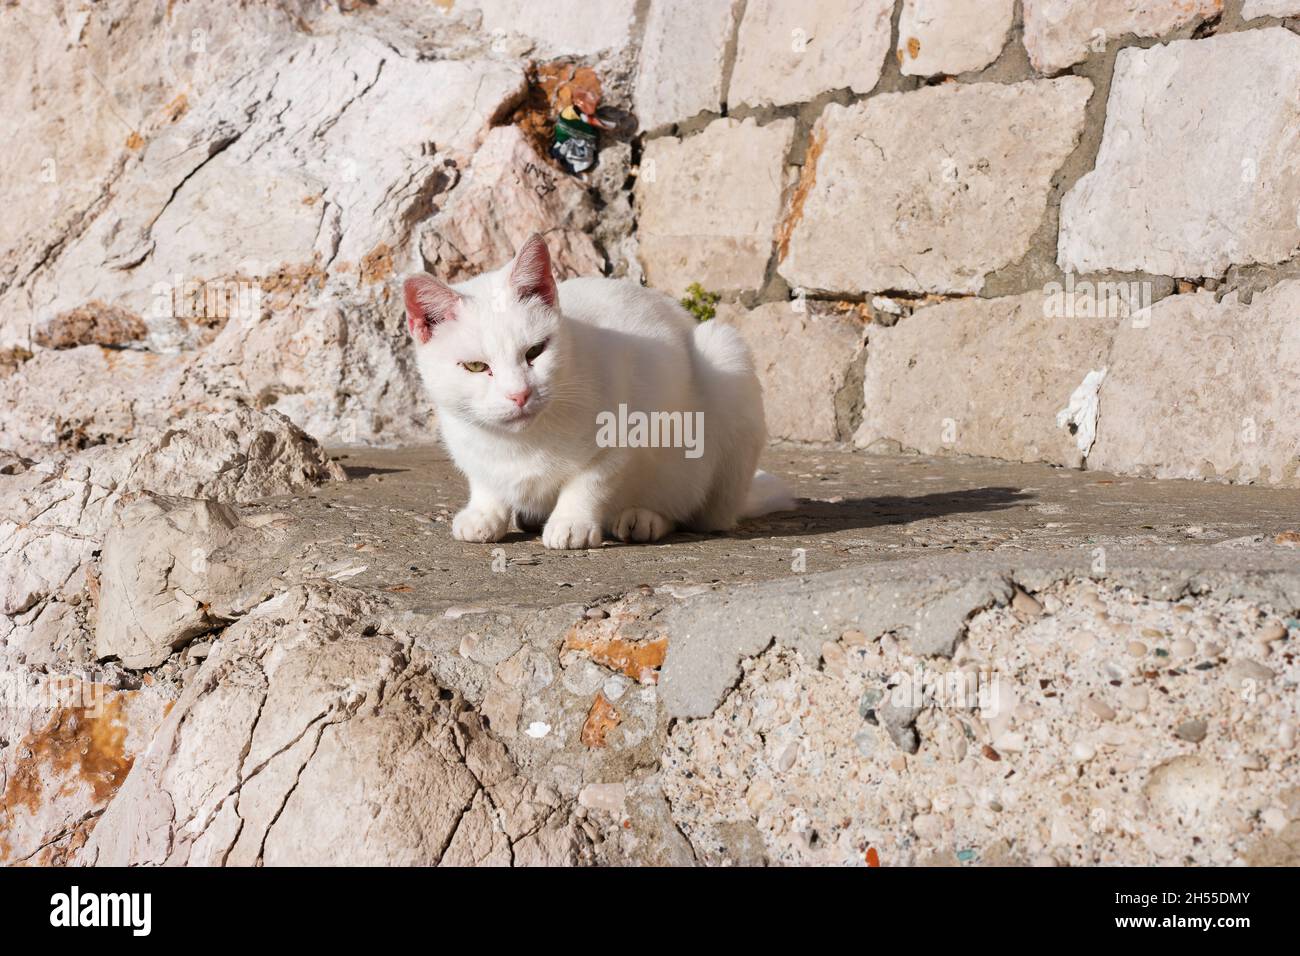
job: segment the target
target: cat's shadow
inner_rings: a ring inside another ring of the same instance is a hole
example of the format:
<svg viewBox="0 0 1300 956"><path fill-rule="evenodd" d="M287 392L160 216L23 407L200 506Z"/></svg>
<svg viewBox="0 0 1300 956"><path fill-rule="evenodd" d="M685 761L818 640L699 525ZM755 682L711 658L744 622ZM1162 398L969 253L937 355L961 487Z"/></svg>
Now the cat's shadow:
<svg viewBox="0 0 1300 956"><path fill-rule="evenodd" d="M796 510L770 514L759 518L742 521L734 531L716 534L676 532L653 544L658 545L680 541L726 538L747 540L788 537L807 537L814 534L908 524L924 520L1002 510L1033 501L1035 496L1016 488L992 486L911 496L884 496L849 498L837 502L800 498ZM508 543L536 540L540 532L540 526L533 531L511 531L502 541ZM609 543L619 546L637 546L634 542L624 543L615 541Z"/></svg>
<svg viewBox="0 0 1300 956"><path fill-rule="evenodd" d="M1003 510L1032 501L1034 496L1015 487L990 486L912 496L895 495L848 498L838 501L799 499L797 509L742 521L735 530L723 536L743 539L789 537L806 537L811 534L909 524L917 521Z"/></svg>
<svg viewBox="0 0 1300 956"><path fill-rule="evenodd" d="M393 474L402 474L411 470L407 468L380 467L365 466L342 464L347 480L352 481L363 480L372 476L385 476Z"/></svg>

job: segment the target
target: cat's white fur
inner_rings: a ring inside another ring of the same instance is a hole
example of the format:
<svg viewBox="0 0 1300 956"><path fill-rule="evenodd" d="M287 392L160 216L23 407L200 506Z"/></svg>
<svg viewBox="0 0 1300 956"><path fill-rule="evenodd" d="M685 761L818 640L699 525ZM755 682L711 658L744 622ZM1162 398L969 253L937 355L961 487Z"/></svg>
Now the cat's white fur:
<svg viewBox="0 0 1300 956"><path fill-rule="evenodd" d="M575 278L556 285L544 240L534 234L508 266L450 287L425 274L409 278L404 287L417 366L437 409L443 440L470 485L469 503L453 518L452 536L464 541L493 542L507 534L513 516L521 528L540 526L546 548L594 548L608 533L622 540L655 541L677 527L703 531L729 531L739 518L793 506L787 493L762 472L755 483L756 463L766 439L761 390L747 346L733 328L716 322L698 323L671 298L626 280ZM703 413L702 455L691 458L679 447L598 447L599 413L616 413L622 404L630 411ZM526 353L543 341L546 347L529 363ZM482 361L490 371L468 371Z"/></svg>

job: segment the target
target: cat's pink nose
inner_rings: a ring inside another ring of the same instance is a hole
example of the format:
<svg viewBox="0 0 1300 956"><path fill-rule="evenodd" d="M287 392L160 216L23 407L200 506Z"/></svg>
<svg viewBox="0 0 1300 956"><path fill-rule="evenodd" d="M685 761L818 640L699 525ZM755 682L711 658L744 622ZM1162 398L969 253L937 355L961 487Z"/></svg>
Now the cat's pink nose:
<svg viewBox="0 0 1300 956"><path fill-rule="evenodd" d="M521 408L526 404L531 394L531 389L525 387L523 390L506 395L508 399Z"/></svg>

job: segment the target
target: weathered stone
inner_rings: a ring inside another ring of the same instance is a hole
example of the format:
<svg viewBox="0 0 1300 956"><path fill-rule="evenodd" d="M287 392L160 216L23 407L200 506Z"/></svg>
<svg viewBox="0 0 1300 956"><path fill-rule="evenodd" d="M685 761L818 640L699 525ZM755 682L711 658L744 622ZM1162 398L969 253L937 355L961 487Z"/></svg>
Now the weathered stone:
<svg viewBox="0 0 1300 956"><path fill-rule="evenodd" d="M1208 292L1168 297L1152 306L1149 323L1122 323L1110 354L1110 370L1102 386L1097 439L1089 464L1105 470L1178 478L1209 477L1236 481L1300 486L1300 398L1294 385L1300 375L1300 281L1292 280L1255 295L1251 305L1243 305L1234 292L1219 302Z"/></svg>
<svg viewBox="0 0 1300 956"><path fill-rule="evenodd" d="M670 137L653 138L646 146L637 187L640 258L649 283L677 295L695 281L711 291L758 288L762 285L782 204L786 155L794 133L794 120L785 118L760 127L754 120L719 119L697 135L681 140Z"/></svg>
<svg viewBox="0 0 1300 956"><path fill-rule="evenodd" d="M1043 219L1054 173L1078 143L1092 86L1085 78L1066 77L1055 80L1004 84L945 85L902 94L883 94L851 107L829 104L813 131L809 152L783 233L781 273L791 284L811 290L846 293L898 291L976 293L988 274L1022 258Z"/></svg>
<svg viewBox="0 0 1300 956"><path fill-rule="evenodd" d="M1141 271L1172 276L1218 276L1233 264L1282 262L1292 257L1300 243L1300 180L1295 171L1296 130L1300 128L1300 36L1279 27L1120 51L1111 88L1105 131L1095 170L1082 177L1062 200L1058 261L1063 269L1082 273L1107 270Z"/></svg>
<svg viewBox="0 0 1300 956"><path fill-rule="evenodd" d="M375 606L354 592L312 587L294 589L264 604L226 631L160 728L152 746L105 813L79 859L98 864L280 865L389 863L434 864L451 852L450 862L507 862L512 846L516 865L577 863L589 842L556 796L521 779L507 751L457 696L445 694L399 639L367 629ZM484 832L483 813L470 813L479 796L485 797L506 844ZM468 814L470 831L459 833Z"/></svg>
<svg viewBox="0 0 1300 956"><path fill-rule="evenodd" d="M1184 827L1193 827L1209 823L1228 785L1224 766L1213 761L1191 756L1179 756L1168 760L1153 769L1145 786L1145 794L1153 810L1172 822Z"/></svg>
<svg viewBox="0 0 1300 956"><path fill-rule="evenodd" d="M997 59L1006 43L1014 12L1014 0L905 0L899 25L899 46L896 53L903 74L921 76L940 74L956 74L981 69Z"/></svg>
<svg viewBox="0 0 1300 956"><path fill-rule="evenodd" d="M33 342L43 348L59 349L89 344L107 346L119 346L139 341L147 335L147 328L139 316L120 308L100 302L91 302L82 307L64 312L38 328L33 334Z"/></svg>
<svg viewBox="0 0 1300 956"><path fill-rule="evenodd" d="M0 814L6 822L0 840L0 863L46 866L65 864L82 846L102 811L124 783L136 757L145 749L163 718L166 700L152 691L124 691L71 676L29 673L25 667L0 671L0 777Z"/></svg>
<svg viewBox="0 0 1300 956"><path fill-rule="evenodd" d="M1290 727L1297 707L1292 695L1269 695L1279 716L1262 719L1249 709L1233 720L1218 702L1224 694L1238 701L1243 691L1226 667L1163 675L1165 692L1149 694L1140 720L1079 720L1082 700L1113 699L1147 686L1114 679L1114 664L1135 631L1190 628L1199 642L1216 632L1239 648L1258 608L1234 595L1211 598L1150 581L1133 589L1108 581L1103 589L1109 614L1100 616L1087 600L1095 586L1061 570L1037 593L1051 613L1027 620L1010 607L965 605L961 662L928 661L924 671L891 640L850 642L832 623L822 648L839 647L835 668L808 651L808 641L780 625L701 719L674 721L661 759L661 781L676 823L702 863L745 860L782 865L905 865L937 862L928 844L947 853L975 847L960 859L1027 863L1049 850L1064 865L1093 865L1106 859L1169 865L1225 865L1253 856L1254 835L1282 829L1291 815L1287 758L1295 743L1277 728ZM1057 775L1090 778L1066 800L1039 787ZM858 580L860 590L874 589L889 569L878 565ZM1177 593L1198 612L1180 614ZM1084 577L1090 556L1075 558Z"/></svg>
<svg viewBox="0 0 1300 956"><path fill-rule="evenodd" d="M1199 743L1204 740L1208 731L1208 723L1203 719L1194 719L1180 723L1175 729L1175 736L1192 743Z"/></svg>
<svg viewBox="0 0 1300 956"><path fill-rule="evenodd" d="M916 720L922 709L923 689L916 685L911 675L902 674L897 677L898 683L886 690L883 698L876 710L879 723L897 748L906 753L915 754L919 747L919 738L915 726Z"/></svg>
<svg viewBox="0 0 1300 956"><path fill-rule="evenodd" d="M168 402L190 357L133 350L111 350L94 344L55 351L42 351L18 367L15 373L0 380L0 443L9 450L40 457L53 451L119 441L167 423L177 412Z"/></svg>
<svg viewBox="0 0 1300 956"><path fill-rule="evenodd" d="M469 0L467 6L481 8L483 30L494 35L518 34L528 38L544 52L569 56L584 56L622 47L627 43L637 0L556 0L550 3L539 4L530 0Z"/></svg>
<svg viewBox="0 0 1300 956"><path fill-rule="evenodd" d="M447 161L464 163L491 123L523 94L524 78L517 66L481 61L416 62L363 34L315 37L288 48L262 68L239 78L178 119L167 135L149 141L119 179L111 205L32 282L32 309L36 314L78 306L96 296L145 315L161 345L179 334L167 326L190 316L159 308L159 289L219 280L264 283L286 268L356 286L386 278L380 246L398 250L418 217L427 214L429 197L448 185Z"/></svg>
<svg viewBox="0 0 1300 956"><path fill-rule="evenodd" d="M87 588L87 576L124 493L137 492L217 498L231 503L302 491L323 481L344 477L340 466L328 460L318 445L281 415L244 408L226 414L184 419L165 432L111 447L94 447L73 455L58 455L13 475L0 477L0 615L25 613L50 598L69 601Z"/></svg>
<svg viewBox="0 0 1300 956"><path fill-rule="evenodd" d="M120 508L103 543L100 576L100 592L95 641L97 659L116 658L129 669L154 667L162 663L175 648L234 619L243 594L244 573L219 557L240 528L238 513L229 506L211 501L146 496Z"/></svg>
<svg viewBox="0 0 1300 956"><path fill-rule="evenodd" d="M851 438L854 414L861 400L861 371L866 349L863 324L856 311L843 314L812 314L805 302L776 302L748 310L732 305L719 306L718 320L737 326L752 350L762 386L768 433L773 438L800 441L835 441Z"/></svg>
<svg viewBox="0 0 1300 956"><path fill-rule="evenodd" d="M510 866L512 857L509 838L495 825L495 815L489 798L482 791L475 795L470 807L462 818L451 841L439 862L438 866L455 867Z"/></svg>
<svg viewBox="0 0 1300 956"><path fill-rule="evenodd" d="M265 62L268 52L302 31L305 20L318 12L292 2L261 3L241 12L240 29L230 29L230 5L214 0L169 5L165 12L127 0L112 0L67 13L39 5L6 3L0 10L0 63L4 64L5 83L0 84L0 131L6 144L6 161L0 169L0 192L6 196L6 214L0 221L0 293L27 276L88 226L111 198L110 190L147 140L163 134L205 94L252 64ZM25 330L9 308L0 315L0 343Z"/></svg>
<svg viewBox="0 0 1300 956"><path fill-rule="evenodd" d="M146 436L131 444L132 464L123 479L124 489L193 498L210 498L225 502L246 502L262 498L303 492L327 480L346 480L342 467L328 458L318 443L276 410L260 411L243 406L222 414L209 416L190 416L159 434Z"/></svg>
<svg viewBox="0 0 1300 956"><path fill-rule="evenodd" d="M662 625L672 636L660 683L662 701L670 717L705 717L713 713L740 676L743 661L776 642L799 651L807 659L813 659L829 635L853 629L874 640L889 631L905 642L913 655L951 657L962 636L972 608L1007 604L1013 591L1003 575L976 571L957 580L941 580L922 575L902 580L883 567L867 583L859 573L825 574L817 591L809 589L800 573L758 591L684 603L669 610Z"/></svg>
<svg viewBox="0 0 1300 956"><path fill-rule="evenodd" d="M1300 0L1245 0L1242 13L1244 19L1252 19L1266 16L1279 17L1300 17Z"/></svg>
<svg viewBox="0 0 1300 956"><path fill-rule="evenodd" d="M685 120L703 111L718 112L723 102L724 59L722 55L735 28L741 0L660 0L651 4L642 41L635 90L635 103L641 129L651 130L676 121Z"/></svg>
<svg viewBox="0 0 1300 956"><path fill-rule="evenodd" d="M872 328L866 364L862 424L854 439L861 446L891 440L924 453L947 452L1078 466L1083 456L1069 432L1056 424L1056 413L1067 403L1072 391L1091 370L1104 368L1118 318L1082 316L1037 292L1009 298L956 300L919 310L890 329Z"/></svg>
<svg viewBox="0 0 1300 956"><path fill-rule="evenodd" d="M885 865L915 862L907 827L916 812L944 817L943 838L986 851L996 840L1045 842L1038 811L1067 812L1047 783L1077 766L1076 744L1108 791L1079 786L1067 815L1086 834L1091 808L1120 798L1156 764L1191 747L1170 732L1188 717L1208 720L1205 755L1230 767L1261 755L1227 800L1249 816L1288 780L1284 731L1297 705L1286 693L1300 666L1252 639L1264 625L1295 616L1300 590L1293 555L1265 542L1226 547L1187 546L1184 529L1201 525L1206 539L1291 527L1300 491L1097 481L1097 474L973 459L923 459L775 448L765 461L804 498L798 513L746 524L740 535L676 541L653 577L638 549L606 549L576 575L526 540L504 542L508 572L448 539L443 505L458 486L453 466L435 449L353 450L349 463L374 471L374 479L240 508L251 534L217 557L272 569L268 579L294 593L262 607L149 672L150 685L181 708L179 736L157 735L150 750L170 765L163 787L118 792L125 806L103 817L102 841L126 840L136 857L74 853L78 862L258 863L396 859L453 862L649 862L681 825L699 861L861 861L864 833ZM1151 632L1187 634L1194 650L1145 705L1150 727L1078 716L1091 696L1120 708L1127 695L1108 683L1136 634L1159 650ZM907 725L866 692L899 689L920 656L953 654L925 661L926 675L992 666L1000 705L973 712L945 689ZM1198 845L1184 832L1164 851L1142 845L1158 824L1110 843L1068 844L1066 860L1227 862L1247 843L1224 834L1230 819L1214 814ZM516 735L480 721L495 680L521 695ZM623 718L598 750L583 747L580 732L599 692ZM709 724L708 737L662 758L672 716L674 734ZM794 663L790 681L765 669L736 689L745 672L781 654ZM1247 678L1270 709L1235 713ZM1211 638L1232 650L1223 668L1195 669L1215 654ZM511 764L471 746L480 737L507 748ZM1015 588L1033 593L1045 612L1030 619ZM142 756L129 776L157 779L157 768ZM672 802L646 812L661 777ZM328 576L346 583L296 589L295 580ZM15 660L13 640L0 647L0 674ZM791 566L793 544L807 549L805 572ZM464 759L436 746L446 728ZM889 739L889 728L917 752L913 760ZM482 785L465 789L461 762ZM1152 547L1136 552L1121 542L1136 537ZM719 812L732 818L709 843ZM1152 529L1134 530L1134 508ZM424 802L407 808L407 787ZM656 684L664 643L670 655Z"/></svg>
<svg viewBox="0 0 1300 956"><path fill-rule="evenodd" d="M17 372L21 365L32 358L33 354L30 350L22 346L12 346L0 349L0 379L6 378Z"/></svg>
<svg viewBox="0 0 1300 956"><path fill-rule="evenodd" d="M99 447L72 456L49 459L18 474L0 478L0 614L10 615L24 612L51 596L71 596L86 587L84 572L108 526L117 499L119 484L129 467L119 450Z"/></svg>
<svg viewBox="0 0 1300 956"><path fill-rule="evenodd" d="M431 440L435 434L430 423L432 408L414 370L398 292L389 293L397 278L389 276L376 295L354 295L340 288L338 297L324 295L274 311L268 319L241 315L226 323L209 347L200 352L184 377L173 402L180 408L228 407L251 400L285 414L301 428L324 441L347 444L363 441Z"/></svg>
<svg viewBox="0 0 1300 956"><path fill-rule="evenodd" d="M444 208L424 226L420 249L428 269L446 282L459 282L508 262L532 232L544 233L558 278L599 274L604 263L590 236L598 216L587 190L574 178L562 174L538 154L519 126L494 128L475 155L474 162Z"/></svg>
<svg viewBox="0 0 1300 956"><path fill-rule="evenodd" d="M48 383L70 381L43 364L22 363L4 382L16 401L2 404L6 445L31 448L49 423L70 419L65 407L87 407L89 441L134 435L136 410L166 416L186 407L227 407L240 401L276 406L315 433L338 440L427 436L427 406L408 361L400 304L389 287L409 265L416 225L432 213L433 198L450 189L485 135L524 96L524 74L518 65L489 59L425 57L357 29L337 29L332 21L315 32L293 31L277 37L255 66L222 77L129 149L93 213L64 234L12 289L0 282L0 334L22 341L51 317L101 304L141 316L149 331L143 345L166 355L158 363L191 368L183 381L131 379L87 387L48 389ZM86 378L104 363L80 357L57 360L64 365L87 364ZM155 360L121 359L125 367ZM36 378L48 393L33 394Z"/></svg>
<svg viewBox="0 0 1300 956"><path fill-rule="evenodd" d="M729 104L780 105L810 100L827 91L847 88L857 94L868 94L877 84L889 49L893 0L827 0L814 4L794 4L777 0L752 0L747 5L739 28L736 58L728 96Z"/></svg>
<svg viewBox="0 0 1300 956"><path fill-rule="evenodd" d="M1091 54L1104 52L1107 42L1127 34L1148 37L1157 37L1179 28L1221 14L1224 0L1092 0L1084 4L1071 0L1024 0L1024 42L1034 68L1045 73L1056 72L1084 59Z"/></svg>

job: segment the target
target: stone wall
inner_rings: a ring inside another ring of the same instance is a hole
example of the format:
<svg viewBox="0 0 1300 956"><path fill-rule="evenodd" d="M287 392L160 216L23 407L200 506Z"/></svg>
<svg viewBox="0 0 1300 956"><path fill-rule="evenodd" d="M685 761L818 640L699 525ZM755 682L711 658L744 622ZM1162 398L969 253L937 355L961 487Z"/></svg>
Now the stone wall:
<svg viewBox="0 0 1300 956"><path fill-rule="evenodd" d="M856 0L802 4L682 0L656 4L641 47L637 105L646 133L636 190L640 255L649 282L678 292L694 281L724 296L724 319L738 322L760 356L772 433L783 438L1095 467L1117 472L1300 485L1300 418L1293 387L1300 369L1300 7L1300 3L1221 0ZM724 56L679 64L705 33ZM844 383L860 383L861 400L845 403Z"/></svg>
<svg viewBox="0 0 1300 956"><path fill-rule="evenodd" d="M79 13L12 1L1 6L6 83L0 86L0 127L15 151L0 175L9 202L0 233L0 447L31 456L130 439L190 412L272 407L324 442L397 444L432 439L436 428L410 365L396 284L421 267L455 280L504 262L532 229L546 231L562 274L629 275L678 295L695 282L721 297L719 318L740 325L759 357L773 437L1293 486L1299 485L1300 257L1300 3L1283 0L825 0L814 5L761 0L564 0L546 7L509 0L374 0L142 3L113 0ZM561 173L538 145L547 89L589 66L626 122L605 137L599 167L582 180Z"/></svg>

